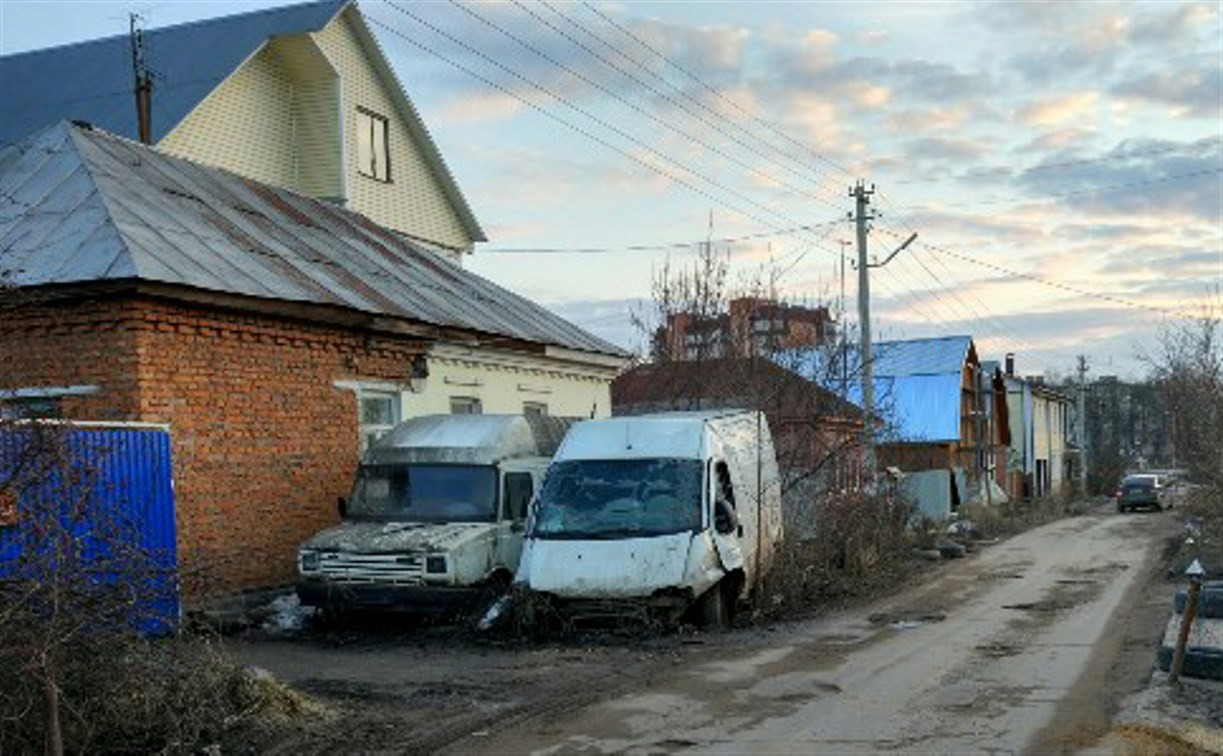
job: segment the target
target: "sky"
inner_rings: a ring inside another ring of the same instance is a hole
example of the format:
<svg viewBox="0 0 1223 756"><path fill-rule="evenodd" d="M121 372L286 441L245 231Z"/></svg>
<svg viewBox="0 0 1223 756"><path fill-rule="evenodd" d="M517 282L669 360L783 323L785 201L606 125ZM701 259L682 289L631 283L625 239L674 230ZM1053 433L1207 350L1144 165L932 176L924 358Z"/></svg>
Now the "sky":
<svg viewBox="0 0 1223 756"><path fill-rule="evenodd" d="M918 239L885 266L870 269L872 328L876 339L972 334L983 360L1014 352L1020 373L1068 376L1082 353L1093 375L1141 376L1163 329L1223 304L1223 8L1219 2L751 2L380 2L365 0L360 7L489 237L464 265L618 344L636 349L643 341L629 314L643 311L662 265L689 266L705 240L729 259L733 281L771 274L784 298L840 306L842 250L855 254L849 188L859 179L875 187L868 255L881 261L914 231ZM140 12L150 28L265 7L273 2L73 2L0 0L0 54L126 32L128 11ZM846 325L856 329L856 271L846 268Z"/></svg>

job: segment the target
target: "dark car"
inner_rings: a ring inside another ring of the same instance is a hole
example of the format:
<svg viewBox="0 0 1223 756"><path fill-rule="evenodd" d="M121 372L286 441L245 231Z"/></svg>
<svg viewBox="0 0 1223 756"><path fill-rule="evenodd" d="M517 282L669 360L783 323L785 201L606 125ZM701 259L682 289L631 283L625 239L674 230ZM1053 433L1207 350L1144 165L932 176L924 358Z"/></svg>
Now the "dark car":
<svg viewBox="0 0 1223 756"><path fill-rule="evenodd" d="M1163 507L1162 496L1162 488L1157 477L1153 475L1133 475L1125 477L1122 481L1117 494L1117 508L1119 512L1144 508L1153 508L1160 511Z"/></svg>

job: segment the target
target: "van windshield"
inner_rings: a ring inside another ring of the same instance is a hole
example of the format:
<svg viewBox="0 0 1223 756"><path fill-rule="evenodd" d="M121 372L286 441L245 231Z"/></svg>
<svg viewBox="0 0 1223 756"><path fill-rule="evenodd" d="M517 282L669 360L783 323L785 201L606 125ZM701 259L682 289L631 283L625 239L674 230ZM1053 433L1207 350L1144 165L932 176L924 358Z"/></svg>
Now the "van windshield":
<svg viewBox="0 0 1223 756"><path fill-rule="evenodd" d="M697 530L701 527L702 463L697 459L641 459L637 460L586 460L555 463L548 471L531 535L542 538L583 538L606 539L643 537Z"/></svg>
<svg viewBox="0 0 1223 756"><path fill-rule="evenodd" d="M495 467L470 465L362 465L347 512L352 518L420 522L483 522L495 520L497 511L497 475Z"/></svg>

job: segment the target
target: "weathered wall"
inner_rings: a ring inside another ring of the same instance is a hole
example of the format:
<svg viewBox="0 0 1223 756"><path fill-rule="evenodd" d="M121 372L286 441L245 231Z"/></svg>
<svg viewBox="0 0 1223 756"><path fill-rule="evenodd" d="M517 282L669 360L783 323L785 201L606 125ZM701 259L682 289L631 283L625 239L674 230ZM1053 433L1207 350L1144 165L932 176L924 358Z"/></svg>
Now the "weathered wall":
<svg viewBox="0 0 1223 756"><path fill-rule="evenodd" d="M296 544L336 519L335 498L347 493L358 458L357 408L354 393L334 386L336 380L404 381L413 356L424 350L421 344L403 339L385 339L342 328L145 299L65 305L4 318L0 331L7 383L14 386L97 385L99 393L64 404L68 417L137 420L170 424L173 447L180 557L187 598L289 582L294 579Z"/></svg>

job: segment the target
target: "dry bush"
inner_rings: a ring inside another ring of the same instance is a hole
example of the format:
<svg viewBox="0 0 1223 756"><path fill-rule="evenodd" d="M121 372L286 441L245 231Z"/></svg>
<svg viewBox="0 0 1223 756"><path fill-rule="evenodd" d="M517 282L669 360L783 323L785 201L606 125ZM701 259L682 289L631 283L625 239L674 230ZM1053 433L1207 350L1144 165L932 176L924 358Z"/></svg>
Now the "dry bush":
<svg viewBox="0 0 1223 756"><path fill-rule="evenodd" d="M192 752L240 732L250 732L304 712L305 703L268 680L249 676L211 640L183 635L153 638L141 633L173 631L172 601L166 605L167 589L174 581L165 560L141 546L140 524L114 502L93 458L71 434L71 425L3 421L0 430L0 588L0 753L102 752L109 753Z"/></svg>
<svg viewBox="0 0 1223 756"><path fill-rule="evenodd" d="M959 511L959 518L970 521L972 534L978 538L991 539L1013 535L1066 516L1069 503L1065 498L1045 497L1024 501L1015 501L1003 506L989 506L977 503L962 505Z"/></svg>
<svg viewBox="0 0 1223 756"><path fill-rule="evenodd" d="M811 538L785 540L770 573L765 579L759 608L765 615L774 617L810 609L830 601L873 594L891 584L912 565L910 537L907 528L912 512L912 503L895 495L875 495L855 492L828 496L820 502L817 526Z"/></svg>
<svg viewBox="0 0 1223 756"><path fill-rule="evenodd" d="M66 752L121 753L194 753L213 744L250 743L281 726L320 713L317 707L271 679L248 673L232 661L216 641L192 637L149 639L128 635L84 633L57 656L63 748ZM37 634L9 626L0 649L0 667L17 673L0 675L0 753L31 753L44 751L47 733L43 689L26 670L29 660L22 638Z"/></svg>

